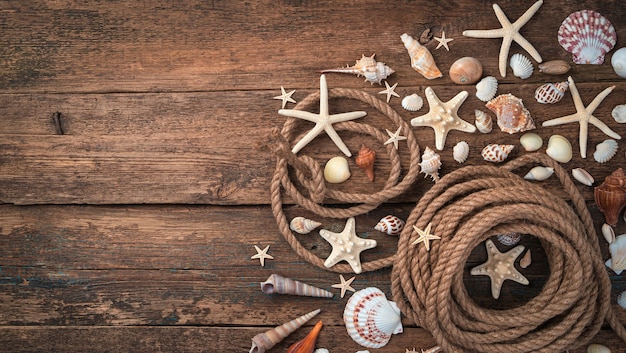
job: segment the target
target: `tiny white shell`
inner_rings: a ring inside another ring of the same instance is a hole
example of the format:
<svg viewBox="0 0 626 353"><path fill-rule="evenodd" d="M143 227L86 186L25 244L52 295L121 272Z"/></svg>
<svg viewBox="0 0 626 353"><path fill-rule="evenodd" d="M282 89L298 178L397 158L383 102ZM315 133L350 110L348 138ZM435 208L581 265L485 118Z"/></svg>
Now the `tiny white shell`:
<svg viewBox="0 0 626 353"><path fill-rule="evenodd" d="M475 121L475 125L480 132L483 133L488 133L492 131L493 123L492 119L490 115L480 110L475 110L475 115L476 119Z"/></svg>
<svg viewBox="0 0 626 353"><path fill-rule="evenodd" d="M570 142L564 137L560 135L552 135L548 142L548 146L546 150L546 154L555 160L561 163L566 163L570 161L572 157L572 147Z"/></svg>
<svg viewBox="0 0 626 353"><path fill-rule="evenodd" d="M576 168L572 170L572 174L575 179L581 183L585 185L590 186L594 183L594 179L585 169L581 168Z"/></svg>
<svg viewBox="0 0 626 353"><path fill-rule="evenodd" d="M341 183L347 180L351 176L347 159L341 156L337 156L330 159L326 164L324 170L324 176L327 182L332 183Z"/></svg>
<svg viewBox="0 0 626 353"><path fill-rule="evenodd" d="M611 114L615 121L619 123L626 123L626 104L621 104L623 105L618 105L614 107Z"/></svg>
<svg viewBox="0 0 626 353"><path fill-rule="evenodd" d="M467 142L465 141L460 141L454 146L453 151L453 159L459 163L462 163L466 161L469 154L469 146Z"/></svg>
<svg viewBox="0 0 626 353"><path fill-rule="evenodd" d="M550 167L537 166L533 168L524 176L524 179L529 180L542 181L547 179L554 173L554 169Z"/></svg>
<svg viewBox="0 0 626 353"><path fill-rule="evenodd" d="M413 94L406 96L402 99L401 105L405 110L410 111L417 111L421 109L423 105L423 98L418 95L417 93L413 93Z"/></svg>
<svg viewBox="0 0 626 353"><path fill-rule="evenodd" d="M513 74L517 77L522 79L526 79L530 77L533 73L534 67L530 60L522 54L518 53L511 56L510 65L513 70Z"/></svg>
<svg viewBox="0 0 626 353"><path fill-rule="evenodd" d="M594 343L587 346L587 353L611 353L610 349L603 345Z"/></svg>
<svg viewBox="0 0 626 353"><path fill-rule="evenodd" d="M622 308L626 309L626 291L624 291L618 295L617 300L618 306L619 304Z"/></svg>
<svg viewBox="0 0 626 353"><path fill-rule="evenodd" d="M496 78L492 76L487 76L477 83L476 88L476 97L482 101L486 102L492 99L495 95L497 91L498 83Z"/></svg>
<svg viewBox="0 0 626 353"><path fill-rule="evenodd" d="M534 133L524 133L520 138L520 143L525 150L526 151L530 152L539 150L543 144L543 140L542 139L538 134Z"/></svg>
<svg viewBox="0 0 626 353"><path fill-rule="evenodd" d="M610 244L614 243L616 238L615 233L612 227L608 224L604 223L601 229L602 234L609 244Z"/></svg>
<svg viewBox="0 0 626 353"><path fill-rule="evenodd" d="M614 53L611 59L611 64L614 70L617 75L623 78L626 78L626 48L621 48L614 52Z"/></svg>
<svg viewBox="0 0 626 353"><path fill-rule="evenodd" d="M595 160L599 163L604 163L608 161L615 156L618 148L618 142L612 139L607 139L602 142L596 146L596 150L593 155Z"/></svg>

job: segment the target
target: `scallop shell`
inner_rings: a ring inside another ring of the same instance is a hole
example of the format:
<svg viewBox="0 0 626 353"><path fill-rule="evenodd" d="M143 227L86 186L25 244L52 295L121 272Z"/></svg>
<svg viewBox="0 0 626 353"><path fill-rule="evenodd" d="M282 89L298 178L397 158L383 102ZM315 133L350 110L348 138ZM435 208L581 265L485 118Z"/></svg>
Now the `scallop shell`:
<svg viewBox="0 0 626 353"><path fill-rule="evenodd" d="M308 234L313 230L321 225L321 223L316 221L299 216L292 219L290 223L290 229L295 232L301 234Z"/></svg>
<svg viewBox="0 0 626 353"><path fill-rule="evenodd" d="M512 233L497 234L496 238L500 243L506 246L512 246L518 244L521 239L522 235L520 233L514 232L510 232Z"/></svg>
<svg viewBox="0 0 626 353"><path fill-rule="evenodd" d="M617 75L623 78L626 78L626 47L617 50L613 55L611 59L611 64L614 70Z"/></svg>
<svg viewBox="0 0 626 353"><path fill-rule="evenodd" d="M418 95L417 93L413 93L412 95L406 96L402 99L401 105L405 110L410 111L416 111L420 110L423 106L423 98Z"/></svg>
<svg viewBox="0 0 626 353"><path fill-rule="evenodd" d="M471 57L462 57L454 62L449 69L449 73L451 80L457 84L463 85L476 83L482 77L483 67L481 63L478 59Z"/></svg>
<svg viewBox="0 0 626 353"><path fill-rule="evenodd" d="M419 164L422 172L427 176L431 176L431 177L436 183L439 179L438 171L442 165L441 163L440 156L435 152L427 146L424 151L422 156L422 160Z"/></svg>
<svg viewBox="0 0 626 353"><path fill-rule="evenodd" d="M601 144L596 145L596 149L593 155L595 160L599 163L604 163L608 161L615 156L618 148L618 142L612 139L607 139L600 143Z"/></svg>
<svg viewBox="0 0 626 353"><path fill-rule="evenodd" d="M626 123L626 104L621 104L623 105L618 105L614 107L611 114L615 121L619 123Z"/></svg>
<svg viewBox="0 0 626 353"><path fill-rule="evenodd" d="M623 234L616 237L615 241L609 245L609 250L611 254L611 258L605 262L606 266L610 268L618 275L620 275L622 271L626 270L626 234Z"/></svg>
<svg viewBox="0 0 626 353"><path fill-rule="evenodd" d="M512 55L510 61L510 65L513 70L513 75L522 79L526 79L530 77L533 73L534 67L531 61L526 57L523 54L517 53Z"/></svg>
<svg viewBox="0 0 626 353"><path fill-rule="evenodd" d="M387 215L380 220L376 225L374 229L385 233L389 235L396 235L400 234L405 224L403 220L396 216L392 215Z"/></svg>
<svg viewBox="0 0 626 353"><path fill-rule="evenodd" d="M324 170L324 176L326 181L330 183L341 183L347 180L351 176L347 159L341 156L337 156L330 159L326 164Z"/></svg>
<svg viewBox="0 0 626 353"><path fill-rule="evenodd" d="M570 142L564 137L560 135L552 135L548 141L548 145L546 150L546 154L555 160L562 163L566 163L570 161L572 157L572 147Z"/></svg>
<svg viewBox="0 0 626 353"><path fill-rule="evenodd" d="M607 224L605 222L601 228L601 231L608 244L611 244L615 242L616 238L615 233L612 227Z"/></svg>
<svg viewBox="0 0 626 353"><path fill-rule="evenodd" d="M607 347L603 345L594 343L587 346L587 353L611 353L611 350Z"/></svg>
<svg viewBox="0 0 626 353"><path fill-rule="evenodd" d="M538 64L538 68L540 72L546 74L559 75L567 73L571 68L568 62L561 60L551 60Z"/></svg>
<svg viewBox="0 0 626 353"><path fill-rule="evenodd" d="M568 88L569 84L566 80L562 82L552 83L547 83L540 86L536 89L535 94L535 98L539 103L546 104L553 104L559 102L564 96Z"/></svg>
<svg viewBox="0 0 626 353"><path fill-rule="evenodd" d="M465 141L460 141L454 146L453 151L453 159L459 163L463 163L467 160L469 153L469 146L467 142Z"/></svg>
<svg viewBox="0 0 626 353"><path fill-rule="evenodd" d="M392 334L403 333L400 311L395 303L386 299L385 295L380 289L373 287L368 287L353 294L348 301L344 310L343 319L348 333L353 340L360 345L369 348L380 348L386 345L389 341Z"/></svg>
<svg viewBox="0 0 626 353"><path fill-rule="evenodd" d="M376 152L364 145L362 145L356 158L355 161L358 167L362 169L365 173L370 181L374 182L374 164L376 157Z"/></svg>
<svg viewBox="0 0 626 353"><path fill-rule="evenodd" d="M477 83L476 88L476 97L482 101L486 102L492 99L495 95L497 91L498 86L498 82L496 78L492 76L485 76L481 81Z"/></svg>
<svg viewBox="0 0 626 353"><path fill-rule="evenodd" d="M585 185L590 186L594 183L594 179L585 169L581 168L576 168L572 170L572 174L575 179L581 183Z"/></svg>
<svg viewBox="0 0 626 353"><path fill-rule="evenodd" d="M529 248L526 253L520 260L520 267L523 269L527 268L532 262L532 258L531 251Z"/></svg>
<svg viewBox="0 0 626 353"><path fill-rule="evenodd" d="M475 115L476 119L475 121L475 125L480 132L483 133L490 133L492 130L493 123L492 119L490 115L480 110L475 110Z"/></svg>
<svg viewBox="0 0 626 353"><path fill-rule="evenodd" d="M317 297L324 297L329 298L334 297L332 293L323 289L312 286L299 281L284 277L273 273L266 281L260 283L261 291L266 294L282 294Z"/></svg>
<svg viewBox="0 0 626 353"><path fill-rule="evenodd" d="M617 300L618 305L625 309L626 309L626 291L623 291L618 295Z"/></svg>
<svg viewBox="0 0 626 353"><path fill-rule="evenodd" d="M432 55L427 48L423 46L416 40L406 33L404 33L400 37L411 58L411 67L428 79L435 79L443 76L441 72L436 65L436 64Z"/></svg>
<svg viewBox="0 0 626 353"><path fill-rule="evenodd" d="M610 51L614 46L617 38L615 30L610 21L599 13L591 10L582 10L570 14L562 23L558 31L557 39L560 45L567 51L573 54L573 61L577 64L594 64L598 65L604 63L604 55Z"/></svg>
<svg viewBox="0 0 626 353"><path fill-rule="evenodd" d="M539 150L543 144L543 140L542 139L538 134L532 133L524 133L520 138L520 143L525 150L526 151L530 152Z"/></svg>
<svg viewBox="0 0 626 353"><path fill-rule="evenodd" d="M260 334L259 334L252 338L252 346L249 353L263 353L271 348L297 329L303 325L320 312L320 308L309 313Z"/></svg>
<svg viewBox="0 0 626 353"><path fill-rule="evenodd" d="M533 168L524 176L524 179L529 180L542 181L547 179L554 173L554 169L550 167L537 166Z"/></svg>
<svg viewBox="0 0 626 353"><path fill-rule="evenodd" d="M381 62L377 62L374 58L375 54L369 57L362 55L361 59L357 60L354 66L349 66L342 68L328 69L320 71L322 73L345 73L354 74L358 76L364 76L366 81L369 81L371 84L376 83L381 84L382 81L395 72L395 71L383 63Z"/></svg>
<svg viewBox="0 0 626 353"><path fill-rule="evenodd" d="M489 144L482 150L481 155L483 156L484 160L496 163L502 162L507 158L509 154L513 149L514 145L493 144Z"/></svg>
<svg viewBox="0 0 626 353"><path fill-rule="evenodd" d="M521 99L511 94L504 94L498 96L487 103L485 106L495 113L497 117L497 123L501 130L510 134L518 132L530 130L536 127L529 111L525 108Z"/></svg>

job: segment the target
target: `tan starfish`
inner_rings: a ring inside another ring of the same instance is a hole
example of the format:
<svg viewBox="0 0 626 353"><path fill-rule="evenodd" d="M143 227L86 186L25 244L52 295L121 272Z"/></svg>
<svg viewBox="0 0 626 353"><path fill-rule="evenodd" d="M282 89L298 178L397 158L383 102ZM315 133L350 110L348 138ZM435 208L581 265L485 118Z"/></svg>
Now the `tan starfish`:
<svg viewBox="0 0 626 353"><path fill-rule="evenodd" d="M577 112L573 114L566 116L549 120L542 123L543 127L554 126L574 122L579 122L579 145L581 157L586 159L586 151L588 132L588 124L590 123L598 128L604 133L609 136L616 139L621 139L621 136L612 130L600 120L592 114L602 101L611 93L615 86L608 87L594 98L594 100L586 107L584 107L579 93L571 76L568 77L569 87Z"/></svg>
<svg viewBox="0 0 626 353"><path fill-rule="evenodd" d="M506 70L509 50L512 42L515 41L533 57L538 63L542 62L541 56L528 40L527 40L518 32L532 17L536 13L543 3L543 1L539 0L532 5L520 18L513 23L511 23L498 4L493 4L493 8L498 20L503 27L499 29L483 30L467 30L463 32L463 36L478 38L502 38L502 43L499 56L499 70L502 77L506 77Z"/></svg>
<svg viewBox="0 0 626 353"><path fill-rule="evenodd" d="M295 92L297 90L293 90L287 93L284 88L285 87L281 86L281 95L273 97L273 99L278 99L282 100L282 108L284 109L287 102L296 103L296 101L291 97Z"/></svg>
<svg viewBox="0 0 626 353"><path fill-rule="evenodd" d="M414 230L419 234L419 238L415 240L412 244L412 245L416 245L422 242L423 242L426 249L428 252L430 249L430 240L438 240L442 239L440 237L430 233L432 225L433 224L429 222L426 228L423 230L420 229L415 226L413 226Z"/></svg>
<svg viewBox="0 0 626 353"><path fill-rule="evenodd" d="M261 266L264 267L265 258L266 259L273 259L273 256L267 254L267 250L268 252L270 245L266 246L262 251L257 245L254 245L255 249L257 252L257 254L252 256L251 259L259 259L260 261Z"/></svg>
<svg viewBox="0 0 626 353"><path fill-rule="evenodd" d="M387 129L385 129L387 133L390 137L384 144L385 145L392 143L393 143L396 150L397 150L399 145L399 141L403 140L407 140L407 136L401 136L399 135L402 128L402 126L399 126L395 133L393 133Z"/></svg>
<svg viewBox="0 0 626 353"><path fill-rule="evenodd" d="M524 251L524 246L520 245L505 253L499 252L493 241L487 240L485 244L488 255L487 262L471 269L471 275L485 275L490 277L492 295L494 299L498 299L500 294L503 283L505 280L509 279L524 285L528 285L529 281L515 268L514 263L519 255Z"/></svg>
<svg viewBox="0 0 626 353"><path fill-rule="evenodd" d="M439 43L436 48L437 49L438 49L443 46L448 52L449 50L449 48L448 43L454 40L455 39L450 38L446 38L445 33L445 31L442 31L442 33L441 37L434 37L435 40L439 42Z"/></svg>
<svg viewBox="0 0 626 353"><path fill-rule="evenodd" d="M389 103L391 96L400 97L395 91L395 89L398 84L399 83L395 83L393 86L389 86L388 82L387 81L383 82L385 83L386 89L382 91L378 92L378 94L385 94L387 95L386 100L387 103Z"/></svg>
<svg viewBox="0 0 626 353"><path fill-rule="evenodd" d="M355 292L354 288L350 286L356 277L353 277L347 280L344 279L343 275L340 274L340 279L341 283L337 284L333 284L332 287L335 288L341 289L341 298L343 298L347 290L348 291Z"/></svg>
<svg viewBox="0 0 626 353"><path fill-rule="evenodd" d="M360 111L337 114L330 115L328 104L328 90L325 75L321 75L320 80L320 113L316 114L304 111L292 109L281 109L277 112L280 115L297 118L313 122L317 124L293 147L292 152L295 154L303 148L324 130L330 138L345 155L349 157L352 155L348 148L334 129L332 124L356 119L365 116L367 112Z"/></svg>
<svg viewBox="0 0 626 353"><path fill-rule="evenodd" d="M360 260L360 253L365 250L373 248L378 244L375 240L359 238L355 231L355 219L352 217L347 220L345 227L341 233L335 233L322 228L319 232L321 236L332 245L332 252L326 260L324 266L328 268L343 260L347 262L356 274L362 273L362 268Z"/></svg>
<svg viewBox="0 0 626 353"><path fill-rule="evenodd" d="M457 114L458 109L468 96L468 91L462 91L449 101L444 103L437 97L430 86L425 89L425 94L429 104L429 110L428 114L411 119L411 126L428 126L433 128L435 132L435 145L438 150L442 150L445 144L446 136L450 130L458 130L470 133L477 131L475 126L459 118Z"/></svg>

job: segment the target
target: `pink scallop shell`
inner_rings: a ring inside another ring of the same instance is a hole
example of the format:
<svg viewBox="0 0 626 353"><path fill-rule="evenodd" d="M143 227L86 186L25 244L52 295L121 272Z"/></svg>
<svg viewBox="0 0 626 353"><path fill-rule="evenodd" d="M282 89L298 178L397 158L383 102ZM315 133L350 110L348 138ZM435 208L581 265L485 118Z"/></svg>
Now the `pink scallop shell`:
<svg viewBox="0 0 626 353"><path fill-rule="evenodd" d="M616 34L615 29L609 20L597 12L590 10L582 10L570 14L562 23L558 31L558 42L565 50L573 54L573 61L577 64L593 64L598 65L604 63L604 55L610 51L614 46L616 42Z"/></svg>

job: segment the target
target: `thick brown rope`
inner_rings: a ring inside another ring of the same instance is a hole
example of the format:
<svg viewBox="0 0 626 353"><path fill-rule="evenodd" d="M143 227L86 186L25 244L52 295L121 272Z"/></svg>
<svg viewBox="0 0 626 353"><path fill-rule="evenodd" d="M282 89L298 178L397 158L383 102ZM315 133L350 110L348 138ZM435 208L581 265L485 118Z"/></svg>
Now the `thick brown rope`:
<svg viewBox="0 0 626 353"><path fill-rule="evenodd" d="M468 166L447 174L424 195L410 214L400 238L392 273L392 286L393 298L405 315L417 324L429 330L445 352L517 353L526 352L562 352L585 344L596 335L605 318L619 336L626 341L626 331L610 308L611 284L602 259L593 223L583 198L563 168L544 154L527 154L499 168L492 166ZM507 232L516 232L533 235L539 238L548 258L551 272L541 293L522 306L507 310L493 310L480 307L469 296L463 282L464 266L473 248L491 236ZM540 164L554 168L555 174L570 197L572 206L534 183L528 182L510 171L533 164ZM432 222L432 233L442 238L431 243L430 252L423 246L411 245L417 237L412 226L423 229Z"/></svg>

